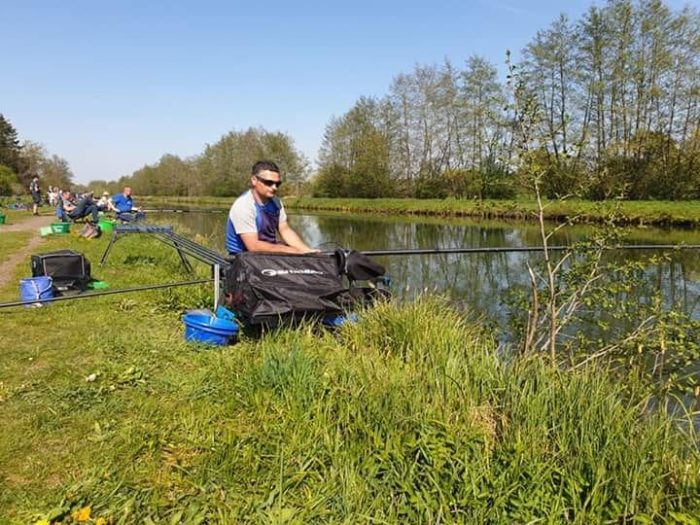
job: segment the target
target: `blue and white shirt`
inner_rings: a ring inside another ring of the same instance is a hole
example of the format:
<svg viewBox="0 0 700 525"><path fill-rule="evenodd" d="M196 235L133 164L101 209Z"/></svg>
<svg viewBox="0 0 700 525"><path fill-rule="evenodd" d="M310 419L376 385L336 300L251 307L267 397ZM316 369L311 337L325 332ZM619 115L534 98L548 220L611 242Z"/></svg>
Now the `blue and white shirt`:
<svg viewBox="0 0 700 525"><path fill-rule="evenodd" d="M281 201L275 196L264 204L257 203L250 189L237 198L231 207L227 221L226 240L226 248L229 254L236 254L247 250L240 236L245 233L257 233L259 240L277 244L277 232L280 224L287 222L287 216Z"/></svg>
<svg viewBox="0 0 700 525"><path fill-rule="evenodd" d="M133 200L131 196L126 196L122 193L118 193L112 197L112 202L118 213L123 213L130 212L133 207Z"/></svg>

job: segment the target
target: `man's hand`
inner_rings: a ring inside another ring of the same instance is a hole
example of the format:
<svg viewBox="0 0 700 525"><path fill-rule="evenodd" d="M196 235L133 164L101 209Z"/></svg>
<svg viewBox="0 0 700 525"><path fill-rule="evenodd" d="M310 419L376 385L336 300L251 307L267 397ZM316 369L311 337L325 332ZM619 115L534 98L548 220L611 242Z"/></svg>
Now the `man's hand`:
<svg viewBox="0 0 700 525"><path fill-rule="evenodd" d="M256 233L241 233L240 237L247 250L251 252L280 253L298 254L307 252L296 247L295 247L279 243L272 243L265 241L259 240Z"/></svg>

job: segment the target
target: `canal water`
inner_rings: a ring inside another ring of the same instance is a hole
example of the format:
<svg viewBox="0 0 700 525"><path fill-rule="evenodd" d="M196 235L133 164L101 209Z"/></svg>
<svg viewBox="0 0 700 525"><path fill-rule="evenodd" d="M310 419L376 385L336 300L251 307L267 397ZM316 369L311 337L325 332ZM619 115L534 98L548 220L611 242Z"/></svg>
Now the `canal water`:
<svg viewBox="0 0 700 525"><path fill-rule="evenodd" d="M538 246L542 244L537 224L533 222L414 217L388 217L347 213L312 214L290 211L289 223L310 246L326 250L342 247L360 250ZM451 301L487 318L502 320L507 312L506 303L513 289L528 286L527 265L535 266L542 261L538 253L484 253L480 254L445 254L378 257L392 279L392 293L400 299L410 299L423 292L433 292L447 296ZM654 292L661 290L666 304L700 319L700 253L691 250L678 252L654 250L632 251L616 251L605 253L606 262L638 262L644 270L645 284L634 289L635 301L647 301ZM226 210L218 212L158 213L158 219L207 238L210 245L224 252ZM641 228L623 229L624 244L700 244L700 231L679 229ZM600 227L588 225L574 225L562 229L551 238L550 243L561 245L593 239Z"/></svg>

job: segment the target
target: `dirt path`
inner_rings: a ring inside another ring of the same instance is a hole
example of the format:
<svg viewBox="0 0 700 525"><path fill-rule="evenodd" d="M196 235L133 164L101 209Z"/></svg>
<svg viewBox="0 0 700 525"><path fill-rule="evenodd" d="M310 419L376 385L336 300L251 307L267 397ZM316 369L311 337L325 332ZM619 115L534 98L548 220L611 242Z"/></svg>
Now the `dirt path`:
<svg viewBox="0 0 700 525"><path fill-rule="evenodd" d="M51 215L34 216L17 224L0 225L0 236L6 232L15 232L30 231L35 233L25 246L14 254L8 259L0 263L0 288L4 288L7 283L11 280L14 268L24 260L39 243L41 239L38 230L43 226L49 225L55 218Z"/></svg>
<svg viewBox="0 0 700 525"><path fill-rule="evenodd" d="M53 214L51 215L46 215L32 216L17 223L0 225L0 236L5 232L30 231L34 231L38 233L39 228L49 225L55 218ZM13 220L16 216L12 216Z"/></svg>

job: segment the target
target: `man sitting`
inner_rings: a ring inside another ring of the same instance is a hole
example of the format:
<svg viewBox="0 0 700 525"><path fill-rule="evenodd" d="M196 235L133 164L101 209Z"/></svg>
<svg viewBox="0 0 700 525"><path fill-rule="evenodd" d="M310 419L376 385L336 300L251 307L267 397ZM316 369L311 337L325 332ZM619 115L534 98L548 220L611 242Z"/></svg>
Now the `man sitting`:
<svg viewBox="0 0 700 525"><path fill-rule="evenodd" d="M253 166L251 172L250 189L237 198L231 207L227 223L226 238L226 247L230 256L245 251L283 253L313 253L319 250L312 250L287 223L287 215L281 201L276 195L282 182L280 169L273 161L258 161ZM285 243L278 242L277 233Z"/></svg>
<svg viewBox="0 0 700 525"><path fill-rule="evenodd" d="M133 207L132 191L131 187L125 186L122 193L114 195L111 200L112 209L117 213L117 218L123 221L128 222L143 220L145 219L145 215L141 209Z"/></svg>
<svg viewBox="0 0 700 525"><path fill-rule="evenodd" d="M56 214L63 221L80 219L92 215L92 223L96 226L99 220L99 211L92 198L92 193L87 193L77 203L72 199L70 191L64 190L62 194L57 207Z"/></svg>

